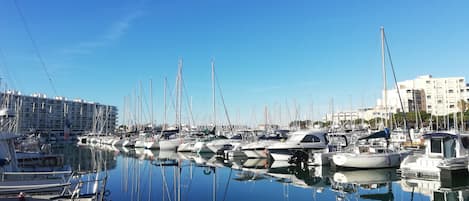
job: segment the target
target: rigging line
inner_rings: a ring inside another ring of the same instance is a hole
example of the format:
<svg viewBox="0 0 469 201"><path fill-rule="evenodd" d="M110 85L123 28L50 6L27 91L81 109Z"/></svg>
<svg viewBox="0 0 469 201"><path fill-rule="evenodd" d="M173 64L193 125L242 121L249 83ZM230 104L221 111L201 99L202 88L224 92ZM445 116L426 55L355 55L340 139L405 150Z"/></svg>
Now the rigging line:
<svg viewBox="0 0 469 201"><path fill-rule="evenodd" d="M1 59L0 66L4 66L4 72L5 77L11 81L13 85L13 88L18 87L17 81L11 76L10 75L8 68L8 66L6 60L5 54L4 54L2 49L0 46L0 61ZM7 86L8 85L6 85L5 90ZM7 83L7 81L4 82Z"/></svg>
<svg viewBox="0 0 469 201"><path fill-rule="evenodd" d="M167 181L165 174L166 170L163 166L161 162L160 163L160 170L162 174L162 178L163 188L163 193L165 189L166 190L167 196L169 201L171 201L172 200L170 196L170 193ZM163 198L164 200L164 197Z"/></svg>
<svg viewBox="0 0 469 201"><path fill-rule="evenodd" d="M217 86L219 90L221 99L224 107L224 111L229 125L230 130L233 130L233 128L229 117L227 108L224 100L224 96L223 96L221 88L219 82L218 77L215 76L216 82L217 82Z"/></svg>
<svg viewBox="0 0 469 201"><path fill-rule="evenodd" d="M227 200L226 199L227 192L228 190L228 186L229 186L232 175L232 170L234 169L230 168L230 171L228 180L225 186L223 201Z"/></svg>
<svg viewBox="0 0 469 201"><path fill-rule="evenodd" d="M57 91L53 83L53 81L47 68L43 58L40 52L36 42L32 36L32 34L29 28L25 18L18 4L17 0L13 0L14 3L17 10L19 14L23 25L32 44L35 52L40 62L42 67L48 78L48 80L55 95L57 96Z"/></svg>
<svg viewBox="0 0 469 201"><path fill-rule="evenodd" d="M190 119L193 125L196 125L194 120L192 108L190 104L191 104L191 101L189 99L189 94L188 96L187 91L185 83L183 78L181 76L181 80L182 84L184 90L183 91L186 95L186 108L189 112L190 115Z"/></svg>
<svg viewBox="0 0 469 201"><path fill-rule="evenodd" d="M142 112L143 117L147 119L148 122L150 118L151 113L150 115L150 106L149 104L145 93L142 93L141 95L144 103L147 108L147 110L143 111ZM148 112L145 112L146 111Z"/></svg>
<svg viewBox="0 0 469 201"><path fill-rule="evenodd" d="M408 135L408 140L410 140L412 139L409 132L408 133L407 125L406 112L405 112L401 96L398 86L397 81L396 75L394 67L392 60L389 46L387 40L386 34L384 33L383 32L384 37L385 45L386 43L386 48L389 60L393 74L393 76L397 93L398 93L399 100L403 115L405 133L406 131Z"/></svg>

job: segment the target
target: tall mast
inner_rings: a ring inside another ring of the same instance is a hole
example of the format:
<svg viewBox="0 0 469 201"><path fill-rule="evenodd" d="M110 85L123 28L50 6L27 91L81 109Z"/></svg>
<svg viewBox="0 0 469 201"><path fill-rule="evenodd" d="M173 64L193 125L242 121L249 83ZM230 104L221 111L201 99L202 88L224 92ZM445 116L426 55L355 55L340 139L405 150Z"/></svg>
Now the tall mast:
<svg viewBox="0 0 469 201"><path fill-rule="evenodd" d="M215 72L214 63L214 59L212 58L211 62L212 78L212 96L213 112L213 123L212 121L214 128L216 125L216 107L215 96L216 98L215 89Z"/></svg>
<svg viewBox="0 0 469 201"><path fill-rule="evenodd" d="M382 25L380 29L381 35L381 49L382 47L381 56L382 56L381 60L382 64L383 80L384 98L384 109L385 115L384 126L387 127L388 127L388 119L387 121L388 116L387 101L387 83L386 78L385 59L384 33L384 28Z"/></svg>
<svg viewBox="0 0 469 201"><path fill-rule="evenodd" d="M150 79L150 99L151 115L151 127L153 131L154 116L152 115L154 115L153 100L152 85L152 79Z"/></svg>
<svg viewBox="0 0 469 201"><path fill-rule="evenodd" d="M139 130L140 132L143 128L143 118L142 99L143 95L142 88L142 82L140 79L139 84L139 89L140 87L139 92L140 90L139 95L139 105L138 103L139 107L139 122L137 123L141 124L138 126L140 127Z"/></svg>
<svg viewBox="0 0 469 201"><path fill-rule="evenodd" d="M163 129L161 130L165 130L166 129L167 119L167 100L166 95L167 91L166 93L167 87L167 79L165 76L164 81L164 116Z"/></svg>
<svg viewBox="0 0 469 201"><path fill-rule="evenodd" d="M179 58L178 73L178 108L178 125L179 129L182 129L181 124L182 126L181 118L182 120L181 116L182 94L182 72L183 62L182 57L180 60Z"/></svg>

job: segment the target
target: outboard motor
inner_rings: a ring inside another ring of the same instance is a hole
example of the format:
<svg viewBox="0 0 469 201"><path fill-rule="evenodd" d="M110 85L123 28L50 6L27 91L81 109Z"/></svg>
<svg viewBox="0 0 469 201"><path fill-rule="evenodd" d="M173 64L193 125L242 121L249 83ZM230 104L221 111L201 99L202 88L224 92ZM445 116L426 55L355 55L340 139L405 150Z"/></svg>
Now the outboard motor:
<svg viewBox="0 0 469 201"><path fill-rule="evenodd" d="M296 151L293 155L288 161L288 163L292 164L296 164L298 165L302 163L307 163L309 157L307 152L305 151Z"/></svg>

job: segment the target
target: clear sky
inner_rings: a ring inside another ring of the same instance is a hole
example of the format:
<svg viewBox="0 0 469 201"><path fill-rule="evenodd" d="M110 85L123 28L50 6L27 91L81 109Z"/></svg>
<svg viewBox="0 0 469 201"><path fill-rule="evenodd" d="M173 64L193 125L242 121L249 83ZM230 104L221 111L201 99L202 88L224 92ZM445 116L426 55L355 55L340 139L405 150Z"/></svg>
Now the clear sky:
<svg viewBox="0 0 469 201"><path fill-rule="evenodd" d="M178 0L128 1L100 0L65 1L57 0L16 0L16 4L24 15L25 21L44 61L47 71L43 68L22 21L14 0L1 0L0 5L0 71L3 84L7 83L9 88L20 90L23 94L44 93L51 97L58 95L71 99L78 98L117 106L122 113L124 97L135 93L139 81L143 83L144 97L149 98L149 79L153 80L154 107L156 122L162 122L163 100L163 79L167 76L170 87L174 88L178 59L183 58L184 64L183 75L186 89L185 96L192 97L193 113L196 123L211 122L211 78L210 59L214 58L218 78L231 120L236 123L264 123L264 107L269 108L271 121L286 121L294 118L295 102L300 116L318 118L328 111L333 98L335 111L366 106L374 106L382 88L382 81L379 28L384 25L396 70L398 80L412 79L419 75L431 74L435 77L462 76L469 80L469 1L404 0L400 1L359 0L289 1L265 0L216 0L184 1ZM224 121L225 117L220 97L217 97L218 118ZM174 110L170 106L168 119L173 122ZM48 74L58 94L48 81ZM185 120L188 112L184 110Z"/></svg>

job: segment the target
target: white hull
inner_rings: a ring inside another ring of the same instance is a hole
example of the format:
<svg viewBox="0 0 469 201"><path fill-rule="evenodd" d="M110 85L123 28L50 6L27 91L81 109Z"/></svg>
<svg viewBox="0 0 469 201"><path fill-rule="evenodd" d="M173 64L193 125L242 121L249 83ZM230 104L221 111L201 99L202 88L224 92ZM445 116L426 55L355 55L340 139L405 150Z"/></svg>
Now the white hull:
<svg viewBox="0 0 469 201"><path fill-rule="evenodd" d="M412 175L418 176L439 177L440 170L437 166L441 163L442 159L443 158L436 158L430 157L423 155L414 155L408 157L403 160L400 166L400 168L404 177L408 177Z"/></svg>
<svg viewBox="0 0 469 201"><path fill-rule="evenodd" d="M194 148L195 142L186 142L181 144L180 144L177 149L178 152L192 152Z"/></svg>
<svg viewBox="0 0 469 201"><path fill-rule="evenodd" d="M270 153L270 155L274 160L275 161L288 161L292 156L292 154L276 153Z"/></svg>
<svg viewBox="0 0 469 201"><path fill-rule="evenodd" d="M267 150L243 150L244 154L249 158L267 158L269 156L267 152L265 151Z"/></svg>
<svg viewBox="0 0 469 201"><path fill-rule="evenodd" d="M207 142L200 141L195 143L192 151L196 153L215 153L207 147Z"/></svg>
<svg viewBox="0 0 469 201"><path fill-rule="evenodd" d="M333 180L336 182L341 183L364 184L370 184L383 183L390 182L398 180L397 173L396 175L396 170L394 168L388 169L390 168L386 169L378 169L360 170L344 171L336 172L333 176Z"/></svg>
<svg viewBox="0 0 469 201"><path fill-rule="evenodd" d="M335 165L342 167L357 168L382 168L399 167L402 160L410 153L406 152L389 152L387 153L377 153L371 154L367 153L363 154L347 153L339 153L335 154L332 158Z"/></svg>
<svg viewBox="0 0 469 201"><path fill-rule="evenodd" d="M176 151L178 147L181 143L181 139L177 138L176 139L160 140L159 143L160 150L167 150Z"/></svg>
<svg viewBox="0 0 469 201"><path fill-rule="evenodd" d="M271 145L279 142L280 141L272 140L263 140L255 142L254 142L241 146L241 150L243 150L244 154L249 158L266 158L269 156L268 152L266 148L267 147Z"/></svg>
<svg viewBox="0 0 469 201"><path fill-rule="evenodd" d="M240 141L238 140L215 140L206 144L206 145L213 153L217 153L217 151L222 149L226 146L231 146L233 150L240 146Z"/></svg>

